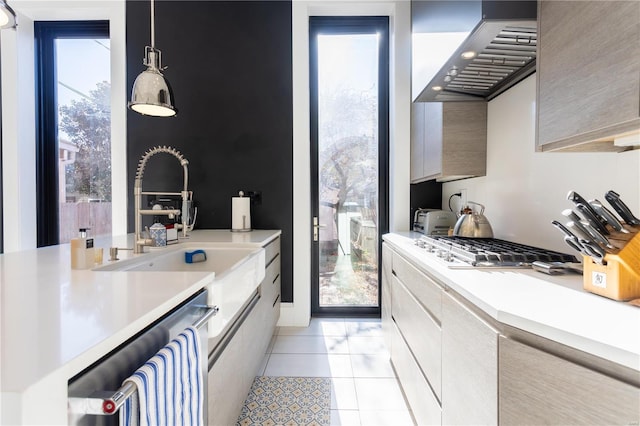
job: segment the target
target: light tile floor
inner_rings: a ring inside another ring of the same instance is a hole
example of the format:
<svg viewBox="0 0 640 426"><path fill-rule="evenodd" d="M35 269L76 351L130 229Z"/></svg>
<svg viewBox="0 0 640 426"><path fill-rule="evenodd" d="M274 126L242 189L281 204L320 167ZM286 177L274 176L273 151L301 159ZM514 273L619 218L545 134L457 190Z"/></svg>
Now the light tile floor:
<svg viewBox="0 0 640 426"><path fill-rule="evenodd" d="M262 375L273 376L327 377L332 379L331 425L394 426L414 425L389 359L389 354L383 340L380 320L372 319L353 319L313 318L309 327L281 327L277 329L264 360L262 368Z"/></svg>

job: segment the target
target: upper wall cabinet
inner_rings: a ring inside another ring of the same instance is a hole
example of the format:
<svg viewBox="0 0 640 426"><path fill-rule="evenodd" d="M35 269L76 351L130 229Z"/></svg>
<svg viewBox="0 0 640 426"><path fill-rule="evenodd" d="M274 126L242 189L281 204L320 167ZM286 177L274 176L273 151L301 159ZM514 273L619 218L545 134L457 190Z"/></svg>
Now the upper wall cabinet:
<svg viewBox="0 0 640 426"><path fill-rule="evenodd" d="M435 179L441 182L471 177L484 176L486 172L487 116L487 102L450 102L446 103L430 102L417 102L412 104L411 145L411 182L416 183L428 180Z"/></svg>
<svg viewBox="0 0 640 426"><path fill-rule="evenodd" d="M565 1L541 0L538 6L537 113L537 151L563 150L568 151L621 151L640 145L640 2L636 0L626 1Z"/></svg>

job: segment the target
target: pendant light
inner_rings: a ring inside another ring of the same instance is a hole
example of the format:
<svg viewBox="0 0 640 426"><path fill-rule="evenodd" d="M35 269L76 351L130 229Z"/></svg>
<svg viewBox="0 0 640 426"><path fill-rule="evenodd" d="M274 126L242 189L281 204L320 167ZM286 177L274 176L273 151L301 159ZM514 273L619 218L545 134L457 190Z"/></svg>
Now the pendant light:
<svg viewBox="0 0 640 426"><path fill-rule="evenodd" d="M12 8L7 4L6 0L0 0L0 29L15 28L17 24L16 21L16 15Z"/></svg>
<svg viewBox="0 0 640 426"><path fill-rule="evenodd" d="M163 117L176 116L177 110L173 104L173 94L168 82L167 82L162 73L161 51L155 48L155 13L154 0L151 0L151 45L145 47L145 57L142 63L148 68L138 75L133 85L131 99L128 105L130 109L144 115Z"/></svg>

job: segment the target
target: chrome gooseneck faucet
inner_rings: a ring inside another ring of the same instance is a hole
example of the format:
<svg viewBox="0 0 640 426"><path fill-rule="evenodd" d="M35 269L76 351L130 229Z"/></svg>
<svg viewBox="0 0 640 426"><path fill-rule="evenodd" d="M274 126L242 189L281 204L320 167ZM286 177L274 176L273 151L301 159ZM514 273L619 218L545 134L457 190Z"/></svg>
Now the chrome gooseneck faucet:
<svg viewBox="0 0 640 426"><path fill-rule="evenodd" d="M149 238L144 238L142 234L142 215L154 215L181 216L181 225L183 237L187 237L187 232L192 230L195 222L195 214L191 223L190 213L192 202L192 192L188 190L188 162L179 151L171 147L163 146L158 146L150 149L143 155L138 164L134 186L135 229L134 253L142 253L144 250L144 246L151 246L153 241ZM142 181L147 161L154 155L160 152L170 154L177 158L184 170L184 181L182 191L178 193L162 192L142 192ZM180 195L182 200L182 210L170 209L164 210L142 209L142 195L158 195L162 196L173 195Z"/></svg>

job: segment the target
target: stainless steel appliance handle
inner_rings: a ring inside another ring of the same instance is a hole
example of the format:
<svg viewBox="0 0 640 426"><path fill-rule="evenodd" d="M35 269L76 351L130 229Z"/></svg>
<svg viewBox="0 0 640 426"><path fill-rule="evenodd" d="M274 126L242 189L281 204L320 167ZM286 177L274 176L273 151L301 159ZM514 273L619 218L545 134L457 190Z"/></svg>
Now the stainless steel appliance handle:
<svg viewBox="0 0 640 426"><path fill-rule="evenodd" d="M135 383L127 382L114 392L105 391L97 392L85 398L79 397L72 397L68 398L69 410L73 413L78 414L101 415L111 415L117 412L124 403L136 390ZM198 308L205 308L206 310L202 316L191 325L197 329L206 324L208 320L219 312L219 306L197 305Z"/></svg>

